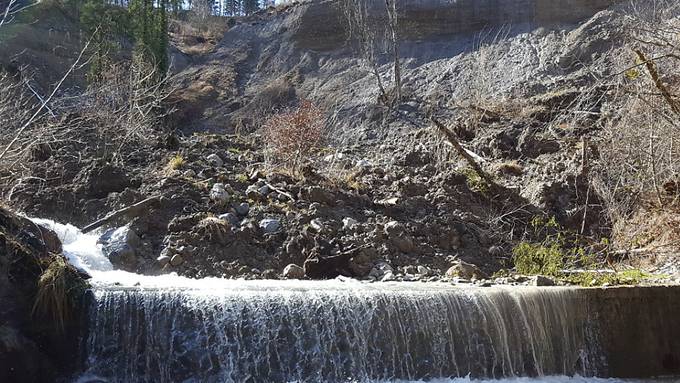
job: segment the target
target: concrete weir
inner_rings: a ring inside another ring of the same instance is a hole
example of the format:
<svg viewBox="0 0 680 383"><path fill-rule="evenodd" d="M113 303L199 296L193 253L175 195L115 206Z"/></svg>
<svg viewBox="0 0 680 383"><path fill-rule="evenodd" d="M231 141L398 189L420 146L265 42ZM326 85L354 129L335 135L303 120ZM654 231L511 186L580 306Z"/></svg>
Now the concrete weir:
<svg viewBox="0 0 680 383"><path fill-rule="evenodd" d="M607 363L607 376L628 377L680 376L680 286L659 286L655 287L628 287L597 289L582 289L577 291L587 297L590 310L598 326L600 344Z"/></svg>
<svg viewBox="0 0 680 383"><path fill-rule="evenodd" d="M680 287L646 287L601 289L505 287L458 287L441 283L383 283L288 281L223 281L209 288L97 287L89 314L89 333L86 339L87 373L117 382L172 381L365 382L399 379L410 380L457 377L492 378L527 376L571 375L628 378L680 376Z"/></svg>

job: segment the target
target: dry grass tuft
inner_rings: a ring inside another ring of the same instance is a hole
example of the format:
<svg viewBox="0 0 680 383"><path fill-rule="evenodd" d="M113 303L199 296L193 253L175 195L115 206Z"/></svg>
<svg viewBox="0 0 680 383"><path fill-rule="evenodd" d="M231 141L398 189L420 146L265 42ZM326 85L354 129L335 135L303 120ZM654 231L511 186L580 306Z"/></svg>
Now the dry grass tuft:
<svg viewBox="0 0 680 383"><path fill-rule="evenodd" d="M507 161L497 165L497 172L502 174L516 176L520 176L523 174L524 170L523 166L516 161Z"/></svg>
<svg viewBox="0 0 680 383"><path fill-rule="evenodd" d="M72 319L84 292L87 288L87 283L81 278L73 267L67 264L66 260L62 257L55 257L54 259L43 273L38 282L38 290L34 304L33 310L33 314L41 318L50 320L57 330L63 333L67 325Z"/></svg>

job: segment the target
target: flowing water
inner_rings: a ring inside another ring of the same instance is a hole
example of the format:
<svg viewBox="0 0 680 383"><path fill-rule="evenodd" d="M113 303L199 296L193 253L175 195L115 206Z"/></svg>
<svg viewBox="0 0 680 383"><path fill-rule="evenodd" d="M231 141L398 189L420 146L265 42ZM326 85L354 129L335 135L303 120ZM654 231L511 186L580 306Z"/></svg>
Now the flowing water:
<svg viewBox="0 0 680 383"><path fill-rule="evenodd" d="M445 284L404 283L370 284L347 280L321 282L287 281L250 281L211 279L195 280L171 275L153 277L115 271L96 245L97 234L83 235L74 227L40 221L55 230L63 240L65 253L72 264L92 274L93 291L88 313L88 331L84 338L85 372L77 382L400 382L423 381L431 382L600 383L618 383L624 380L589 378L605 373L606 364L598 345L598 324L582 295L572 288L460 288Z"/></svg>

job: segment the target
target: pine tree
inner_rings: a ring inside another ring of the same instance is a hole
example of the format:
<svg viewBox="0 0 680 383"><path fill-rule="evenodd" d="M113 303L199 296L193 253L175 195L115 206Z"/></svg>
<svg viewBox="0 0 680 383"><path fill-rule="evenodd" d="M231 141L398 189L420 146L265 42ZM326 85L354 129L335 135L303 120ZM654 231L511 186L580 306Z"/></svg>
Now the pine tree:
<svg viewBox="0 0 680 383"><path fill-rule="evenodd" d="M258 11L260 8L259 0L243 0L243 6L242 4L243 12L245 15L249 15Z"/></svg>
<svg viewBox="0 0 680 383"><path fill-rule="evenodd" d="M224 2L225 14L228 15L235 16L239 14L240 13L241 5L241 1L239 0L225 0Z"/></svg>

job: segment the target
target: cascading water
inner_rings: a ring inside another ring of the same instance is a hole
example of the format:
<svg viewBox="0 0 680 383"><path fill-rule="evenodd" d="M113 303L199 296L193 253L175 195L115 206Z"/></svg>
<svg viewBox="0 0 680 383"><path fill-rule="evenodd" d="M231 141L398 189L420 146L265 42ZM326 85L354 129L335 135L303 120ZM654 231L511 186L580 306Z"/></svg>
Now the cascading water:
<svg viewBox="0 0 680 383"><path fill-rule="evenodd" d="M597 375L607 366L598 347L597 326L582 295L569 288L460 288L445 284L404 283L370 284L350 280L321 282L285 281L195 280L171 275L153 277L115 271L96 245L97 234L83 235L74 227L40 221L60 234L68 260L93 275L93 299L89 308L88 331L84 340L85 372L77 382L341 382L406 381L467 382L474 378L533 377L541 378L511 378L511 382L603 382L608 380L579 377Z"/></svg>
<svg viewBox="0 0 680 383"><path fill-rule="evenodd" d="M218 289L204 290L178 290L100 289L95 292L96 304L92 305L90 335L87 344L90 371L96 375L113 376L124 382L155 381L237 382L254 381L281 382L297 381L321 382L368 381L376 379L419 379L468 375L484 377L531 376L550 374L592 374L596 372L597 360L592 361L587 314L566 289L513 292L505 289L471 290L435 285L379 286L337 282L319 284L295 282L271 282L245 283L233 281Z"/></svg>

